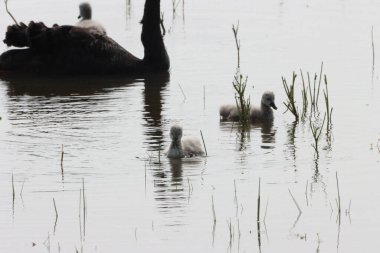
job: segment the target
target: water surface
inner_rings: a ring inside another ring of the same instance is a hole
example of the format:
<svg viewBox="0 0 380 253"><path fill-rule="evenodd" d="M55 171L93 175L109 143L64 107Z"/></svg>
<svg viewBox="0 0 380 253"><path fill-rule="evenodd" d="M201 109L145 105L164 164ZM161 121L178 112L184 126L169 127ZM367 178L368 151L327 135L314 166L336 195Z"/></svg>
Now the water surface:
<svg viewBox="0 0 380 253"><path fill-rule="evenodd" d="M172 66L169 75L153 75L141 78L109 77L16 77L0 79L0 201L0 252L13 252L105 252L127 251L132 252L288 252L376 252L379 247L380 209L378 184L380 152L377 145L380 132L380 100L377 58L372 72L371 29L373 25L375 53L380 40L379 17L380 3L368 0L298 1L275 0L265 1L238 0L185 1L184 9L181 2L173 16L171 1L161 0L167 32L165 39ZM283 114L285 97L280 77L291 78L292 71L319 72L322 60L329 84L330 102L334 109L331 144L323 132L317 158L311 144L313 140L308 123L293 124L293 117L288 113ZM259 105L261 94L266 90L275 91L277 107L273 127L252 126L247 137L243 138L237 125L219 121L218 108L222 103L234 103L232 82L236 67L236 51L231 26L240 22L241 72L248 77L248 92L254 105ZM109 35L135 55L142 57L143 49L140 42L142 1L92 1L94 17L106 27ZM75 24L78 13L77 1L20 1L9 1L9 7L19 21L40 20L48 24ZM182 124L185 135L199 136L199 129L203 132L209 157L171 161L162 156L162 150L170 144L169 129L173 123ZM259 229L256 222L259 177L261 181L261 220ZM339 222L336 203L337 193L336 172L338 172L342 211ZM10 19L6 17L1 20L0 34L4 34ZM301 216L289 193L289 188L303 212ZM15 200L12 196L12 173L14 178ZM84 180L85 212L81 192ZM58 215L57 221L52 198L56 203ZM217 215L214 222L212 202ZM8 49L1 44L1 52ZM64 153L61 167L62 144Z"/></svg>

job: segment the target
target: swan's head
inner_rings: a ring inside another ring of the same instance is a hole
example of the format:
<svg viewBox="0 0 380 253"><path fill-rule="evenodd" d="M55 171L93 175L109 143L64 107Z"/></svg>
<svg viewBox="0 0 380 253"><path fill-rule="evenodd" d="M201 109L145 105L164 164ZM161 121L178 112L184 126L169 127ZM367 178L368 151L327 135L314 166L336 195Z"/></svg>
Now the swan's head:
<svg viewBox="0 0 380 253"><path fill-rule="evenodd" d="M82 18L83 20L90 19L91 19L92 13L90 4L86 2L79 4L80 15L79 13L78 19Z"/></svg>
<svg viewBox="0 0 380 253"><path fill-rule="evenodd" d="M172 140L173 141L177 141L181 140L182 136L182 131L183 131L181 126L177 125L173 125L170 130L170 136Z"/></svg>
<svg viewBox="0 0 380 253"><path fill-rule="evenodd" d="M272 107L273 109L277 110L277 106L275 104L275 98L274 93L270 91L266 91L262 96L262 100L261 101L262 105L264 105L268 107Z"/></svg>

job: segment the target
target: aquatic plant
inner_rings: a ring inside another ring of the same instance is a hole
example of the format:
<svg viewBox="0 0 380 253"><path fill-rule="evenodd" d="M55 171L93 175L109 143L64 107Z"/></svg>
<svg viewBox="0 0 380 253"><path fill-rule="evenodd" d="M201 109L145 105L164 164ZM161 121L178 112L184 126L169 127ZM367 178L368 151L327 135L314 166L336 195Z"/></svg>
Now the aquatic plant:
<svg viewBox="0 0 380 253"><path fill-rule="evenodd" d="M239 70L240 66L240 40L238 39L239 23L239 21L235 28L235 25L232 26L232 30L234 35L235 42L237 50L237 67Z"/></svg>
<svg viewBox="0 0 380 253"><path fill-rule="evenodd" d="M213 220L214 225L216 222L216 214L215 210L214 201L213 194L212 197L212 206Z"/></svg>
<svg viewBox="0 0 380 253"><path fill-rule="evenodd" d="M287 102L284 102L285 107L286 105L287 111L290 111L294 116L297 123L299 119L299 114L298 109L295 104L296 104L294 93L295 81L297 76L295 72L293 72L292 78L292 82L289 87L286 80L283 76L282 79L283 85L287 98Z"/></svg>
<svg viewBox="0 0 380 253"><path fill-rule="evenodd" d="M14 179L14 175L12 171L12 198L14 203L15 198L15 194Z"/></svg>
<svg viewBox="0 0 380 253"><path fill-rule="evenodd" d="M372 53L372 77L373 79L375 64L375 51L374 40L373 29L373 25L371 28L371 37Z"/></svg>
<svg viewBox="0 0 380 253"><path fill-rule="evenodd" d="M261 178L259 178L258 191L257 206L257 223L261 222L260 221L260 213L261 197Z"/></svg>
<svg viewBox="0 0 380 253"><path fill-rule="evenodd" d="M333 108L331 106L330 108L329 96L327 82L327 78L325 74L324 78L325 86L324 94L326 110L327 118L327 129L328 131L331 127L332 122L331 120Z"/></svg>
<svg viewBox="0 0 380 253"><path fill-rule="evenodd" d="M164 37L166 34L166 29L164 25L164 14L165 13L161 12L160 22L160 26L162 31L162 36Z"/></svg>
<svg viewBox="0 0 380 253"><path fill-rule="evenodd" d="M176 10L178 6L181 1L182 0L175 1L177 0L172 0L172 11L174 15L176 12Z"/></svg>
<svg viewBox="0 0 380 253"><path fill-rule="evenodd" d="M340 192L339 185L338 174L336 170L336 176L337 192L337 197L336 202L338 211L338 215L337 220L338 218L338 223L340 226L341 220L341 201Z"/></svg>
<svg viewBox="0 0 380 253"><path fill-rule="evenodd" d="M302 108L302 112L301 117L303 121L306 118L307 114L308 105L307 86L306 88L304 78L303 73L301 68L300 70L302 81L302 88L301 92L302 96L302 104L303 104Z"/></svg>
<svg viewBox="0 0 380 253"><path fill-rule="evenodd" d="M64 152L63 148L63 144L62 143L61 152L61 161L60 166L61 164L61 169L62 179L64 175L63 164Z"/></svg>
<svg viewBox="0 0 380 253"><path fill-rule="evenodd" d="M300 69L300 71L302 82L302 88L301 92L302 98L302 110L301 117L304 121L305 117L306 119L309 103L310 100L310 116L314 113L318 112L318 104L320 91L320 87L322 78L323 66L323 62L322 62L319 76L315 73L314 76L313 82L311 82L310 75L309 71L306 73L307 77L307 85L305 84L305 80L302 69ZM317 85L317 81L318 77L319 77L318 83ZM293 81L293 85L294 87L294 83Z"/></svg>
<svg viewBox="0 0 380 253"><path fill-rule="evenodd" d="M56 230L56 227L58 219L58 213L55 201L54 197L53 200L53 202L56 216L55 217L54 230L54 234Z"/></svg>
<svg viewBox="0 0 380 253"><path fill-rule="evenodd" d="M205 151L205 156L207 156L207 151L204 139L202 131L200 129L200 132L203 144Z"/></svg>
<svg viewBox="0 0 380 253"><path fill-rule="evenodd" d="M302 211L298 203L295 198L291 192L289 188L288 187L288 191L291 197L299 212L299 215L303 214L302 213Z"/></svg>
<svg viewBox="0 0 380 253"><path fill-rule="evenodd" d="M14 17L11 13L8 8L8 0L4 0L5 6L6 11L8 14L13 20L17 26L20 26L16 19Z"/></svg>
<svg viewBox="0 0 380 253"><path fill-rule="evenodd" d="M234 77L234 81L232 83L236 93L235 94L235 99L238 111L239 116L239 120L242 125L245 126L250 123L250 111L251 107L250 102L250 98L245 99L245 94L248 77L242 77L244 76L238 73L237 73Z"/></svg>
<svg viewBox="0 0 380 253"><path fill-rule="evenodd" d="M311 116L310 119L309 123L313 138L314 142L312 145L318 157L319 152L318 151L318 145L320 137L322 132L326 117L326 113L325 112L324 117L322 123L323 124L318 124L317 120L313 121Z"/></svg>
<svg viewBox="0 0 380 253"><path fill-rule="evenodd" d="M326 135L326 139L329 149L331 146L331 141L332 115L333 109L330 104L329 95L327 84L327 76L323 74L323 61L321 64L319 75L315 74L312 81L308 71L304 77L304 73L301 68L300 70L302 85L301 91L302 103L302 111L300 113L296 104L295 92L296 94L295 81L297 76L294 71L293 74L292 82L289 86L284 77L282 77L283 86L287 97L287 101L283 103L287 108L286 112L289 111L294 115L296 124L300 116L302 121L304 124L307 117L314 141L312 145L318 156L318 145L323 128L325 120L327 121ZM325 86L323 90L325 109L324 117L321 125L319 124L321 117L321 112L319 106L319 97L321 88L322 78L324 78Z"/></svg>
<svg viewBox="0 0 380 253"><path fill-rule="evenodd" d="M238 110L239 120L243 127L243 129L247 127L250 121L250 111L251 107L250 102L250 98L245 99L245 94L248 76L243 76L240 72L240 40L238 39L239 23L235 26L235 25L232 26L232 30L234 35L237 52L237 69L232 83L235 91L235 97L236 105Z"/></svg>

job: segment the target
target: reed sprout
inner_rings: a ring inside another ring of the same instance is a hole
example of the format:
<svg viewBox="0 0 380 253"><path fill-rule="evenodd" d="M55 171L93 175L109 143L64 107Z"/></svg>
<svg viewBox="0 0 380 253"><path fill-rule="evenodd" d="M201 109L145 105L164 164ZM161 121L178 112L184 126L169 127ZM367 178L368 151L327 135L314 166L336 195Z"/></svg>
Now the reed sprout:
<svg viewBox="0 0 380 253"><path fill-rule="evenodd" d="M63 166L63 162L64 154L63 145L62 143L61 152L61 164L60 162L61 168L61 172L63 178L64 173Z"/></svg>
<svg viewBox="0 0 380 253"><path fill-rule="evenodd" d="M319 75L315 74L312 80L309 72L306 72L306 76L300 68L300 72L302 84L301 91L302 105L302 109L301 113L296 105L295 93L296 93L295 83L297 75L293 72L292 84L288 84L285 78L282 76L282 80L287 99L284 103L287 109L286 111L290 111L295 117L295 122L297 122L300 116L303 123L307 117L309 120L309 125L314 141L312 145L318 156L318 145L325 121L327 121L326 136L326 140L330 148L331 146L331 135L330 131L332 126L332 115L333 109L330 104L328 87L327 76L323 74L323 69L324 65L322 61L321 63ZM321 91L322 80L324 80L325 86L323 89L323 93L325 106L325 110L322 124L319 124L320 118L319 98Z"/></svg>
<svg viewBox="0 0 380 253"><path fill-rule="evenodd" d="M312 134L314 142L312 145L318 156L318 145L320 137L322 132L326 117L326 113L325 112L324 117L321 125L316 122L312 122L311 116L310 119L310 127Z"/></svg>
<svg viewBox="0 0 380 253"><path fill-rule="evenodd" d="M323 91L324 95L326 109L327 123L327 129L329 130L331 128L332 120L331 120L333 108L331 107L330 106L329 98L328 87L327 83L328 85L326 74L324 77L325 86L325 90Z"/></svg>
<svg viewBox="0 0 380 253"><path fill-rule="evenodd" d="M338 174L336 170L336 176L337 192L337 200L336 200L338 211L338 215L339 223L340 225L341 209L341 201L340 192L339 185Z"/></svg>
<svg viewBox="0 0 380 253"><path fill-rule="evenodd" d="M292 198L292 199L296 206L299 212L299 215L302 214L302 211L298 203L292 193L291 192L289 188L288 191L290 195Z"/></svg>
<svg viewBox="0 0 380 253"><path fill-rule="evenodd" d="M258 244L259 250L261 253L261 235L260 218L261 200L261 178L259 177L258 195L257 202L257 223L256 221L257 227L257 232Z"/></svg>
<svg viewBox="0 0 380 253"><path fill-rule="evenodd" d="M246 100L245 95L245 94L247 82L248 77L243 77L243 75L242 75L238 73L234 76L233 86L235 90L235 99L238 111L239 117L239 119L243 126L246 126L250 121L250 111L251 107L250 103L250 99L249 96Z"/></svg>
<svg viewBox="0 0 380 253"><path fill-rule="evenodd" d="M176 12L176 10L178 6L181 1L182 0L175 1L177 0L172 0L172 6L173 14L177 13Z"/></svg>
<svg viewBox="0 0 380 253"><path fill-rule="evenodd" d="M216 215L214 201L213 194L212 196L212 207L213 219L214 225L216 222Z"/></svg>
<svg viewBox="0 0 380 253"><path fill-rule="evenodd" d="M240 72L240 49L241 45L238 36L239 27L239 23L235 26L233 24L232 29L234 36L237 52L237 69L232 83L235 91L235 101L237 106L240 124L241 123L244 129L247 127L250 121L250 110L251 108L249 96L246 100L245 95L248 78L247 76L244 77Z"/></svg>
<svg viewBox="0 0 380 253"><path fill-rule="evenodd" d="M201 129L200 132L203 144L205 150L205 154L207 157L207 151L205 143Z"/></svg>
<svg viewBox="0 0 380 253"><path fill-rule="evenodd" d="M8 0L4 0L5 6L6 11L8 14L13 20L17 26L20 26L16 19L15 18L11 13L8 8Z"/></svg>
<svg viewBox="0 0 380 253"><path fill-rule="evenodd" d="M308 105L308 99L307 92L308 90L306 85L305 87L305 82L303 74L302 69L300 70L302 81L302 90L301 90L303 106L302 107L302 119L305 119L307 115Z"/></svg>
<svg viewBox="0 0 380 253"><path fill-rule="evenodd" d="M25 178L22 184L22 186L20 192L20 196L22 199L22 197L24 186L26 180Z"/></svg>
<svg viewBox="0 0 380 253"><path fill-rule="evenodd" d="M162 32L162 33L163 38L166 34L166 29L164 25L164 14L165 13L161 12L160 21L160 25Z"/></svg>
<svg viewBox="0 0 380 253"><path fill-rule="evenodd" d="M238 38L239 25L239 21L238 23L235 27L235 25L232 26L232 30L234 35L235 42L237 50L237 67L239 70L240 66L240 45L241 47L240 40Z"/></svg>
<svg viewBox="0 0 380 253"><path fill-rule="evenodd" d="M80 188L80 192L79 205L79 216L80 234L82 240L85 237L86 233L86 223L87 209L85 191L84 180L82 177L82 188ZM82 222L83 224L83 231L82 228ZM82 213L83 215L83 221L82 218Z"/></svg>
<svg viewBox="0 0 380 253"><path fill-rule="evenodd" d="M259 178L258 192L257 205L257 223L261 222L260 221L260 213L261 197L261 178Z"/></svg>
<svg viewBox="0 0 380 253"><path fill-rule="evenodd" d="M286 105L287 111L290 111L294 116L297 123L299 119L299 114L298 109L295 104L296 103L295 98L294 92L295 82L297 76L295 72L293 72L292 78L292 82L289 86L287 83L286 79L283 77L282 76L283 87L284 87L287 98L287 102L284 102L285 107Z"/></svg>
<svg viewBox="0 0 380 253"><path fill-rule="evenodd" d="M265 222L267 213L269 201L269 199L268 197L266 204L264 215L263 222L264 220L264 224Z"/></svg>
<svg viewBox="0 0 380 253"><path fill-rule="evenodd" d="M56 216L55 217L54 232L55 234L56 228L56 227L58 219L58 213L55 201L54 197L53 199L53 202Z"/></svg>
<svg viewBox="0 0 380 253"><path fill-rule="evenodd" d="M372 77L373 79L375 64L375 53L374 38L373 27L372 25L371 32L371 37L372 53Z"/></svg>
<svg viewBox="0 0 380 253"><path fill-rule="evenodd" d="M12 196L13 202L14 204L15 197L15 193L14 180L14 176L12 171Z"/></svg>
<svg viewBox="0 0 380 253"><path fill-rule="evenodd" d="M323 67L323 62L321 62L321 65L319 77L318 87L316 101L316 106L318 109L318 104L320 89L322 79Z"/></svg>
<svg viewBox="0 0 380 253"><path fill-rule="evenodd" d="M178 84L184 98L184 102L186 100L186 96L182 87L179 82Z"/></svg>

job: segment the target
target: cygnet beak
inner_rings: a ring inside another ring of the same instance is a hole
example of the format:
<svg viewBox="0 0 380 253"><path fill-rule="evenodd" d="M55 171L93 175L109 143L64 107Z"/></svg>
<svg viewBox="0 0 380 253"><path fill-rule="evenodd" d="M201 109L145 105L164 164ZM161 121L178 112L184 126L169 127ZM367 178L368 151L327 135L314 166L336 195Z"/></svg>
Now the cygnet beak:
<svg viewBox="0 0 380 253"><path fill-rule="evenodd" d="M270 105L273 109L277 110L277 108L274 102L273 101Z"/></svg>
<svg viewBox="0 0 380 253"><path fill-rule="evenodd" d="M79 20L81 17L81 15L79 15L78 18Z"/></svg>

